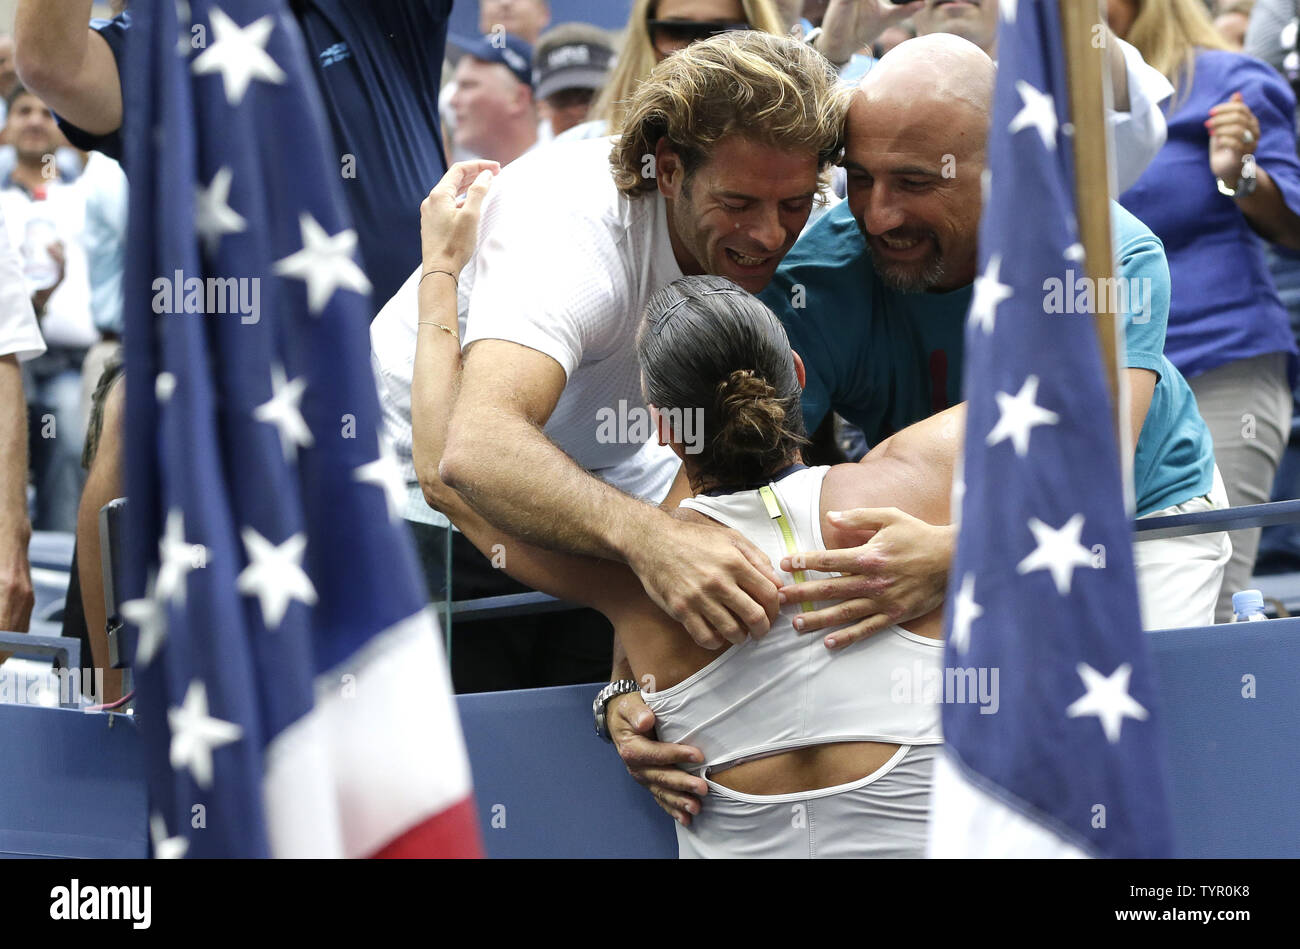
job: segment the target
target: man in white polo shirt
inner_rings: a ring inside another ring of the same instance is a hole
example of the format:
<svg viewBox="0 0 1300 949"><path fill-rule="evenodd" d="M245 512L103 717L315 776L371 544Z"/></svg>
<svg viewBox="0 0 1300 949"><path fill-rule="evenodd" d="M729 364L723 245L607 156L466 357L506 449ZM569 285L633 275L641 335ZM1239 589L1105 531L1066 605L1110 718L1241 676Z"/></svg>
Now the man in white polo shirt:
<svg viewBox="0 0 1300 949"><path fill-rule="evenodd" d="M448 511L467 501L506 533L555 548L623 559L635 567L649 590L701 639L743 638L750 629L764 629L778 602L766 557L742 554L731 532L679 522L652 506L666 497L679 463L653 440L632 343L644 303L656 289L685 273L719 273L756 292L765 285L806 222L822 173L839 154L845 99L829 63L798 41L751 32L698 43L662 65L636 96L636 116L612 159L610 139L560 144L528 154L500 174L485 205L476 256L460 279L461 325L467 361L443 465L450 486L439 506ZM416 274L372 323L372 344L390 429L401 456L410 457L409 388L415 351ZM419 500L413 496L407 515L419 519ZM420 472L422 482L437 481L437 472Z"/></svg>
<svg viewBox="0 0 1300 949"><path fill-rule="evenodd" d="M658 503L666 494L679 466L676 456L649 437L648 423L637 433L631 425L644 410L632 337L643 301L656 288L682 275L673 254L662 200L626 200L611 182L608 138L554 146L525 157L498 176L483 212L480 248L458 281L460 328L464 345L485 337L506 339L561 366L568 382L545 422L544 435L578 467L633 497ZM453 624L452 673L457 692L590 682L607 674L612 634L603 617L568 613L533 621L519 619ZM411 488L404 514L411 523L434 593L445 570L445 517L425 504L412 462L410 391L416 345L417 271L371 325L373 364L381 385L386 425ZM490 564L458 532L452 540L454 600L522 592L499 567L509 558L508 548ZM524 665L544 662L528 641L542 639L537 648L566 650L575 663L538 679ZM570 218L557 219L552 208L556 180L564 181L564 198L573 206ZM486 442L500 462L509 457L510 443ZM567 263L552 265L560 247L572 257ZM505 377L526 386L526 374ZM598 414L610 421L599 431ZM545 254L524 249L545 246Z"/></svg>

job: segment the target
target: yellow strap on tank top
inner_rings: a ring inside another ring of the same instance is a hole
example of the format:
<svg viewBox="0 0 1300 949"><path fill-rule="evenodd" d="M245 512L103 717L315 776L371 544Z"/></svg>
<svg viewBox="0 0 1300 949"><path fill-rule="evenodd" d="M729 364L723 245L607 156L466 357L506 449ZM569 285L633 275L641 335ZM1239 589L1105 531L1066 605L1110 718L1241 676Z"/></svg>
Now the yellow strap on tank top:
<svg viewBox="0 0 1300 949"><path fill-rule="evenodd" d="M798 552L792 525L780 506L776 493L770 485L760 487L759 492L770 518L777 521L788 554L792 557ZM804 570L792 570L792 576L797 583L805 582L807 578ZM811 612L814 608L811 602L803 601L801 605L801 612Z"/></svg>

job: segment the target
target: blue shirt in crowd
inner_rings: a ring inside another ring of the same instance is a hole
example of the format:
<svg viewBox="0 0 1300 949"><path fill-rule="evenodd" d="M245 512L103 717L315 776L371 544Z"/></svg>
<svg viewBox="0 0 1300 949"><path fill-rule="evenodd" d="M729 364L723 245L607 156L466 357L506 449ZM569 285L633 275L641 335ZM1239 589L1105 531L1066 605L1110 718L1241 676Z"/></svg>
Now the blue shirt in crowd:
<svg viewBox="0 0 1300 949"><path fill-rule="evenodd" d="M870 444L876 444L903 428L961 401L965 322L973 286L942 293L903 293L886 288L874 271L868 247L846 201L804 232L760 298L782 319L793 349L803 358L808 378L802 405L807 429L812 432L832 410L863 430ZM1126 320L1127 367L1153 370L1159 377L1135 455L1134 474L1139 516L1209 493L1213 482L1213 444L1186 380L1162 354L1169 303L1169 273L1160 241L1139 221L1117 205L1112 205L1118 275L1141 291L1127 295ZM1078 318L1064 300L1064 271L1060 319Z"/></svg>
<svg viewBox="0 0 1300 949"><path fill-rule="evenodd" d="M1255 145L1256 164L1268 173L1291 209L1300 214L1300 163L1296 156L1295 97L1286 82L1270 67L1248 56L1222 51L1201 51L1196 58L1192 82L1186 91L1177 93L1174 110L1168 118L1168 141L1133 187L1120 196L1121 203L1150 227L1164 244L1172 280L1172 296L1165 354L1189 378L1238 360L1278 352L1290 353L1290 382L1294 386L1297 348L1286 313L1269 272L1264 251L1234 200L1220 193L1209 164L1209 133L1204 124L1211 108L1239 92L1259 121L1261 137Z"/></svg>
<svg viewBox="0 0 1300 949"><path fill-rule="evenodd" d="M374 288L375 311L392 296L420 262L419 205L446 170L437 105L451 0L388 0L384 2L345 0L300 0L293 4L333 134L340 177L358 235L363 267ZM92 24L111 48L121 74L130 65L124 62L130 13ZM83 150L98 150L121 160L122 132L96 137L60 121L70 141Z"/></svg>

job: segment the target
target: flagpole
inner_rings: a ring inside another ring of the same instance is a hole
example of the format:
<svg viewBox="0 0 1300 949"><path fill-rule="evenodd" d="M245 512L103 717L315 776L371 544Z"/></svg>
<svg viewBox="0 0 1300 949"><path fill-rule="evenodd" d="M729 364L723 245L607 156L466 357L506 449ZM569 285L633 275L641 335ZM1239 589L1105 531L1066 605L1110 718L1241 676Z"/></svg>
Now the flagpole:
<svg viewBox="0 0 1300 949"><path fill-rule="evenodd" d="M1097 0L1060 0L1060 7L1073 128L1072 140L1075 165L1075 190L1079 235L1085 254L1085 271L1093 289L1094 319L1117 436L1123 446L1125 421L1121 413L1119 365L1119 325L1111 305L1115 295L1101 290L1112 285L1114 259L1111 238L1109 170L1105 108L1104 43L1095 39L1108 37Z"/></svg>

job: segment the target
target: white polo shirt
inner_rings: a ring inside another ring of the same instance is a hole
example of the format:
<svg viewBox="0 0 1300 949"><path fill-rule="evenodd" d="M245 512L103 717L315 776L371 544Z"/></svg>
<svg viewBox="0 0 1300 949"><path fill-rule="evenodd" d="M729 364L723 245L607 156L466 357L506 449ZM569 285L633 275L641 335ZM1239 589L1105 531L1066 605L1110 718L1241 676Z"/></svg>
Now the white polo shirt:
<svg viewBox="0 0 1300 949"><path fill-rule="evenodd" d="M46 348L26 287L21 259L10 241L2 209L0 209L0 356L16 355L20 362L42 355Z"/></svg>
<svg viewBox="0 0 1300 949"><path fill-rule="evenodd" d="M657 503L666 495L679 464L670 450L657 444L640 418L645 411L634 339L646 301L658 289L682 275L672 253L663 198L656 190L631 199L616 189L609 164L610 138L579 142L552 144L521 157L498 175L483 209L477 252L460 277L459 312L463 347L488 338L513 342L552 357L566 373L566 386L544 430L546 435L587 471L626 493ZM430 523L441 523L420 497L411 456L410 393L417 331L419 270L379 312L371 327L372 354L387 430L412 491L406 517ZM509 463L511 445L499 445L504 463Z"/></svg>

